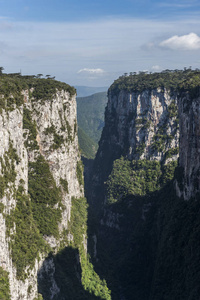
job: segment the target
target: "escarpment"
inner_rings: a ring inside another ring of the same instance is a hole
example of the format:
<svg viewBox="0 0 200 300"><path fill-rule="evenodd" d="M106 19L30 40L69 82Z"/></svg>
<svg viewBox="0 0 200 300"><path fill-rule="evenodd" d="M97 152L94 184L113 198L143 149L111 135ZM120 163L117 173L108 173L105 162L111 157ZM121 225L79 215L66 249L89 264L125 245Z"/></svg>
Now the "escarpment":
<svg viewBox="0 0 200 300"><path fill-rule="evenodd" d="M179 127L177 97L177 91L170 87L161 86L145 87L145 82L140 90L138 85L132 89L125 85L120 89L115 82L108 91L108 102L105 113L105 125L102 134L97 155L94 164L94 176L93 176L94 198L99 194L99 190L104 189L104 184L111 172L114 161L122 156L130 160L137 160L156 161L160 163L163 172L170 168L175 168L179 153ZM99 201L95 201L96 204L102 201L103 193L101 193ZM131 76L134 84L138 75ZM142 80L150 80L146 76L142 75ZM122 82L128 80L126 77L120 79Z"/></svg>
<svg viewBox="0 0 200 300"><path fill-rule="evenodd" d="M43 79L17 74L1 74L0 79L0 282L0 294L7 300L91 299L120 300L156 300L167 299L197 300L200 294L199 276L200 246L199 242L200 218L200 173L200 139L200 71L185 70L177 71L166 70L161 73L147 74L143 72L121 77L115 81L108 91L108 102L105 114L105 124L96 157L94 161L91 181L87 187L89 207L84 192L83 166L80 157L77 134L76 105L75 90L66 84L50 79Z"/></svg>
<svg viewBox="0 0 200 300"><path fill-rule="evenodd" d="M179 177L180 181L177 185L177 195L182 196L185 200L189 200L190 198L199 199L200 195L200 92L198 86L195 91L195 93L193 89L191 92L187 91L183 91L180 93L179 102L180 128L181 133L180 138L180 148L179 171Z"/></svg>
<svg viewBox="0 0 200 300"><path fill-rule="evenodd" d="M69 226L71 211L71 197L79 198L83 197L83 188L77 175L77 168L80 163L76 125L76 109L75 90L67 85L57 89L56 82L43 81L41 86L41 82L37 80L4 76L1 81L0 145L1 175L1 253L1 267L8 272L11 299L34 299L37 295L37 276L45 256L50 251L58 251L63 240L69 239L66 232ZM46 99L41 93L46 87ZM58 289L54 283L54 290L58 292ZM55 91L49 92L51 86Z"/></svg>
<svg viewBox="0 0 200 300"><path fill-rule="evenodd" d="M101 290L102 299L110 299L110 293L105 283L98 277L89 261L87 254L87 203L84 197L83 174L83 168L80 156L77 133L76 94L75 89L66 84L50 79L40 79L33 76L22 76L18 74L2 74L0 80L0 229L0 292L6 289L5 299L17 300L60 299L96 299L95 288Z"/></svg>
<svg viewBox="0 0 200 300"><path fill-rule="evenodd" d="M94 254L93 260L99 274L105 276L112 291L112 299L158 300L163 299L195 299L199 297L199 288L198 279L200 274L198 266L200 251L198 240L199 220L199 159L200 155L199 134L200 125L199 120L199 100L200 74L198 70L171 71L167 70L161 73L149 74L142 73L121 77L113 83L108 91L108 102L105 113L105 123L94 164L92 180L92 187L90 192L91 214L96 214L96 230L91 230L90 246ZM108 273L104 272L106 265L110 265ZM195 246L197 251L193 252Z"/></svg>

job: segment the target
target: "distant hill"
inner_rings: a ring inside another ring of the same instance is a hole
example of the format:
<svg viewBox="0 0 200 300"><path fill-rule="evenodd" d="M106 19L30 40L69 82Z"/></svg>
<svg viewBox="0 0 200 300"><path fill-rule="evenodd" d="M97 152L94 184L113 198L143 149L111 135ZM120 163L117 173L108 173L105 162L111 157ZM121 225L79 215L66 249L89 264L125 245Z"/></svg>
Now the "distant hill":
<svg viewBox="0 0 200 300"><path fill-rule="evenodd" d="M108 87L96 87L80 86L75 86L75 87L77 91L77 97L85 97L96 93L103 92L107 91L108 89Z"/></svg>
<svg viewBox="0 0 200 300"><path fill-rule="evenodd" d="M100 138L103 126L104 126L104 115L105 107L107 103L107 92L100 92L87 97L77 97L77 115L78 125L90 138L91 139L97 144Z"/></svg>
<svg viewBox="0 0 200 300"><path fill-rule="evenodd" d="M78 134L79 144L81 151L81 155L85 157L86 158L90 159L94 159L98 146L98 144L96 143L89 137L88 136L81 127L78 127Z"/></svg>

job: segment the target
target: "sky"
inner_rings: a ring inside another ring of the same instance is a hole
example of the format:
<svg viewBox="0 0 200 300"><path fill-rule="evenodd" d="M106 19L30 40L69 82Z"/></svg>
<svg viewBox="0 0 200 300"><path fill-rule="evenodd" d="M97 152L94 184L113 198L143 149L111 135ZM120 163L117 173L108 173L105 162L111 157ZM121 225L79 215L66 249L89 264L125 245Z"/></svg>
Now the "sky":
<svg viewBox="0 0 200 300"><path fill-rule="evenodd" d="M35 75L39 74L55 76L57 80L65 82L71 85L96 86L102 86L109 87L115 79L125 73L142 71L157 72L167 69L181 69L185 67L200 68L200 0L168 0L164 1L151 0L57 0L0 0L0 66L4 67L4 73L13 73L20 72L24 75Z"/></svg>

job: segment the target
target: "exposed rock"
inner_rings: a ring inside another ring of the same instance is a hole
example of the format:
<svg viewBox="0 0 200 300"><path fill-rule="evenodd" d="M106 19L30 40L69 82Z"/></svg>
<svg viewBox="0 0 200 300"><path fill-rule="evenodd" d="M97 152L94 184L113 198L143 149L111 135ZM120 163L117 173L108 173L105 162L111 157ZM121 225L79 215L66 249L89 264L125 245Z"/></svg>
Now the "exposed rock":
<svg viewBox="0 0 200 300"><path fill-rule="evenodd" d="M179 165L180 177L183 175L183 178L180 178L180 183L176 183L177 194L180 198L182 195L185 200L192 198L200 199L200 96L192 97L189 92L180 93L179 102L180 130L180 152Z"/></svg>
<svg viewBox="0 0 200 300"><path fill-rule="evenodd" d="M37 275L42 265L45 258L44 254L40 254L40 259L36 259L34 266L30 269L28 265L26 270L23 271L29 275L23 280L17 279L17 275L16 268L12 260L12 255L9 243L12 239L7 235L6 218L15 208L17 202L16 195L16 191L23 181L24 194L28 194L28 164L35 161L40 153L48 163L57 187L60 187L62 191L62 202L63 208L61 221L59 225L59 230L60 234L67 228L70 220L71 208L71 198L83 196L83 187L81 187L77 178L77 162L80 161L80 155L78 147L78 142L76 120L76 97L63 90L57 91L51 100L39 100L37 101L30 96L33 89L29 91L25 89L22 93L24 98L24 104L18 107L15 105L12 110L2 110L0 116L0 174L3 178L5 174L5 165L7 161L13 167L16 174L13 182L9 182L3 192L3 196L0 201L4 206L3 213L0 213L0 266L9 273L10 292L12 300L16 300L20 299L27 300L32 300L38 295L37 284ZM30 130L23 128L23 112L25 108L29 110L32 117L30 121L36 124L38 149L31 149L30 145L32 143L29 139ZM57 238L53 236L44 236L44 240L48 242L53 251L57 250L63 238ZM52 281L51 299L60 291L54 280L52 271L51 281ZM53 260L47 260L43 268L54 270ZM17 161L13 161L8 150L12 148L18 157ZM10 230L10 236L15 233L15 226ZM62 187L62 180L67 185ZM49 128L54 130L48 132Z"/></svg>
<svg viewBox="0 0 200 300"><path fill-rule="evenodd" d="M146 90L142 92L129 92L123 89L116 93L109 89L108 98L108 102L105 114L105 125L99 145L99 149L94 164L93 183L94 189L92 198L100 196L101 200L96 200L96 204L102 202L103 193L98 192L104 188L104 183L107 179L112 169L113 161L123 156L131 160L143 159L160 161L165 164L178 159L179 135L178 120L177 93L171 90L156 88L158 89Z"/></svg>

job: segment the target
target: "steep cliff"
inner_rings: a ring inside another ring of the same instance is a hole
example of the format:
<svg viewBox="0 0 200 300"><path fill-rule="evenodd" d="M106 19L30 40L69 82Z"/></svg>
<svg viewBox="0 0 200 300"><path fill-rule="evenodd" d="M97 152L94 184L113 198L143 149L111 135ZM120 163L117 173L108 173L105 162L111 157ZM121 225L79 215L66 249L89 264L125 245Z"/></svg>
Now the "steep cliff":
<svg viewBox="0 0 200 300"><path fill-rule="evenodd" d="M87 256L87 204L84 197L83 180L83 169L79 151L77 132L76 107L76 90L66 84L50 79L39 79L32 76L22 76L18 74L2 74L0 80L0 229L0 272L1 279L0 292L7 286L7 295L5 299L17 300L50 299L96 299L95 295L99 296L95 289L101 289L102 299L110 299L109 290L94 271Z"/></svg>
<svg viewBox="0 0 200 300"><path fill-rule="evenodd" d="M199 200L199 99L200 71L186 70L173 72L168 70L162 73L150 74L141 73L137 75L124 76L115 81L108 91L108 103L105 114L105 124L94 164L92 182L93 186L90 194L91 208L91 214L96 214L96 228L91 230L90 247L94 254L93 260L99 273L107 279L112 291L112 299L136 299L140 300L181 299L197 299L199 294L199 285L197 281L200 274L198 266L200 251L197 232L200 225L198 219L199 211L199 202L191 199ZM104 271L109 264L109 270L107 275ZM192 252L196 244L197 252ZM179 165L177 166L179 156Z"/></svg>
<svg viewBox="0 0 200 300"><path fill-rule="evenodd" d="M132 76L132 83L131 88L126 84L122 84L122 88L119 88L121 82L125 82L130 79L126 77L119 79L120 82L116 81L110 88L108 92L108 102L105 113L105 125L99 145L99 149L94 164L93 188L95 189L93 193L95 199L100 192L99 191L105 188L104 184L111 172L114 161L122 156L130 160L137 160L156 161L160 163L163 176L170 167L175 167L179 151L179 127L177 101L177 91L171 86L164 85L163 82L157 82L154 74L148 76L147 74ZM99 200L95 200L95 204L101 203L105 193L101 193ZM134 85L136 81L143 82L142 87ZM149 81L155 83L148 87Z"/></svg>
<svg viewBox="0 0 200 300"><path fill-rule="evenodd" d="M180 138L180 149L179 170L183 176L180 181L177 185L177 193L179 197L182 196L185 200L189 200L192 197L196 199L200 197L200 125L200 100L199 96L200 92L199 92L198 87L195 92L184 91L180 92L179 101L180 128L181 133Z"/></svg>

